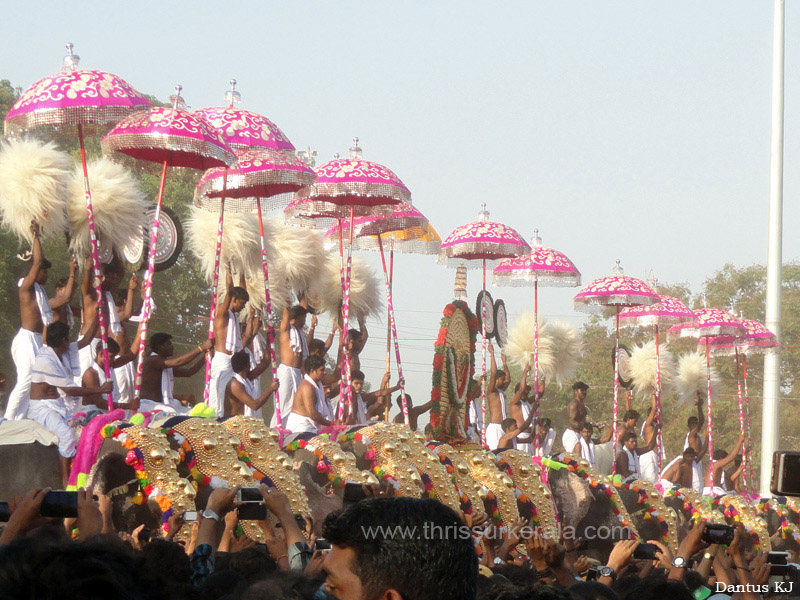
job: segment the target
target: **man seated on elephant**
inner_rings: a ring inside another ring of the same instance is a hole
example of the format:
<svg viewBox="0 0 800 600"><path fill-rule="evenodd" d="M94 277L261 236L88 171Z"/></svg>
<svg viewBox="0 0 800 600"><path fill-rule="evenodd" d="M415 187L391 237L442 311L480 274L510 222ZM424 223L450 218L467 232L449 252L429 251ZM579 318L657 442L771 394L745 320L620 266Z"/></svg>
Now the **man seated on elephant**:
<svg viewBox="0 0 800 600"><path fill-rule="evenodd" d="M171 335L164 333L155 333L149 341L150 355L145 358L142 369L142 382L140 390L141 399L138 406L130 406L135 410L181 412L181 405L174 397L174 378L179 377L183 378L190 377L199 371L205 362L201 357L213 347L213 340L206 340L191 351L173 359L174 349ZM185 367L196 359L200 359L192 365Z"/></svg>
<svg viewBox="0 0 800 600"><path fill-rule="evenodd" d="M303 363L304 377L293 398L292 409L287 418L285 427L293 433L301 433L305 432L318 433L320 428L330 426L333 419L323 416L327 402L321 381L323 375L325 371L325 362L320 356L308 356Z"/></svg>
<svg viewBox="0 0 800 600"><path fill-rule="evenodd" d="M636 433L631 431L625 434L622 439L622 450L617 454L616 461L616 473L620 475L625 479L633 480L642 478L639 456L652 450L655 447L656 437L655 435L648 444L641 448L637 447L637 437Z"/></svg>
<svg viewBox="0 0 800 600"><path fill-rule="evenodd" d="M235 374L226 388L224 402L224 417L244 415L246 406L257 412L262 407L278 388L280 383L274 379L265 392L257 397L253 381L269 367L270 361L268 353L264 353L262 360L255 369L250 369L250 356L246 350L242 350L231 356L231 364Z"/></svg>
<svg viewBox="0 0 800 600"><path fill-rule="evenodd" d="M413 401L410 394L406 393L405 396L409 420L409 426L412 431L417 431L418 425L418 420L420 416L432 408L436 401L432 400L420 406L414 406ZM404 414L402 408L402 400L403 396L402 394L395 397L395 401L400 412L394 417L393 422L396 423L405 423Z"/></svg>
<svg viewBox="0 0 800 600"><path fill-rule="evenodd" d="M687 446L681 455L672 460L664 469L662 473L660 483L665 492L674 487L692 488L692 484L694 475L694 463L697 458L697 453L691 446Z"/></svg>
<svg viewBox="0 0 800 600"><path fill-rule="evenodd" d="M112 391L112 383L108 381L96 388L77 386L72 372L65 361L69 353L69 326L62 322L56 322L48 326L45 338L45 343L38 352L32 369L28 418L35 420L43 427L57 436L62 480L65 487L69 479L70 464L77 451L75 435L69 423L71 415L66 402L76 397L91 396L95 394L106 394Z"/></svg>
<svg viewBox="0 0 800 600"><path fill-rule="evenodd" d="M82 386L89 388L98 388L108 381L112 382L113 390L112 395L114 408L128 409L131 398L121 398L120 389L116 376L116 369L133 360L134 356L129 347L122 352L118 343L110 337L107 342L110 367L110 376L106 378L104 364L103 352L98 351L95 361L82 375ZM106 397L101 394L93 394L83 398L82 403L85 408L91 405L104 412L108 406Z"/></svg>
<svg viewBox="0 0 800 600"><path fill-rule="evenodd" d="M562 435L562 444L565 451L570 452L580 440L580 433L583 423L588 419L588 409L585 404L586 399L589 386L582 381L578 381L573 384L573 399L568 406L568 421L567 426Z"/></svg>
<svg viewBox="0 0 800 600"><path fill-rule="evenodd" d="M379 389L375 391L366 393L362 392L365 376L361 370L356 370L351 373L352 394L354 406L353 414L348 415L344 420L349 424L365 424L384 412L391 402L391 394L401 388L402 379L394 387L388 387L390 373L385 373Z"/></svg>

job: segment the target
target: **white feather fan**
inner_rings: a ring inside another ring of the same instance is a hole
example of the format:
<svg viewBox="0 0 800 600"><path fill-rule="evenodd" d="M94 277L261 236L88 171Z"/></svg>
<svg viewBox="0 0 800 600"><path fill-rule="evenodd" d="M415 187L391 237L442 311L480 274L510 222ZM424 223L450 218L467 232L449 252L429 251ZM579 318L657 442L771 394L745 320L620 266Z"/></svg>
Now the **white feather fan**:
<svg viewBox="0 0 800 600"><path fill-rule="evenodd" d="M43 236L59 234L66 230L67 221L65 211L67 195L67 182L70 174L71 162L69 155L57 149L56 144L27 140L23 141L11 140L0 147L0 212L4 227L22 240L32 243L31 220L37 221Z"/></svg>
<svg viewBox="0 0 800 600"><path fill-rule="evenodd" d="M704 356L696 352L690 352L680 357L678 363L678 372L674 383L681 403L694 403L699 392L701 397L705 398L707 393L707 381L706 360ZM722 381L716 370L711 367L711 386L712 400L717 394Z"/></svg>
<svg viewBox="0 0 800 600"><path fill-rule="evenodd" d="M376 313L381 309L384 288L373 270L362 259L352 258L349 317L354 322L361 318L365 318ZM340 260L338 256L330 256L327 260L325 269L320 278L313 282L309 290L309 301L321 312L329 312L334 318L340 313L341 301Z"/></svg>
<svg viewBox="0 0 800 600"><path fill-rule="evenodd" d="M136 236L141 235L141 228L148 203L145 194L132 174L121 165L105 158L88 163L88 171L91 190L95 229L100 243L119 252ZM67 214L71 239L70 250L78 256L88 256L90 251L88 222L82 168L78 164L72 171L68 186Z"/></svg>
<svg viewBox="0 0 800 600"><path fill-rule="evenodd" d="M560 322L548 322L540 316L539 321L539 372L548 382L555 383L560 386L567 382L575 368L583 350L583 343L575 326ZM506 356L521 368L533 363L534 338L533 334L534 314L526 311L517 319L509 334L508 341L504 349Z"/></svg>
<svg viewBox="0 0 800 600"><path fill-rule="evenodd" d="M268 274L270 282L270 302L272 311L279 317L282 315L283 308L291 305L291 294L289 289L286 284L286 278L279 263L274 263L268 259ZM259 269L255 274L246 278L246 289L250 297L249 306L263 312L266 305L264 283L263 270Z"/></svg>
<svg viewBox="0 0 800 600"><path fill-rule="evenodd" d="M635 346L627 363L628 374L632 380L634 393L638 396L649 398L656 387L657 371L656 348L654 340L640 345ZM676 361L666 344L660 346L660 367L662 396L669 393L673 385L676 374Z"/></svg>
<svg viewBox="0 0 800 600"><path fill-rule="evenodd" d="M291 226L273 223L271 228L274 232L270 244L276 255L276 260L284 274L289 288L300 298L311 288L314 283L324 276L324 271L327 259L327 254L323 246L323 238L322 233L309 228Z"/></svg>

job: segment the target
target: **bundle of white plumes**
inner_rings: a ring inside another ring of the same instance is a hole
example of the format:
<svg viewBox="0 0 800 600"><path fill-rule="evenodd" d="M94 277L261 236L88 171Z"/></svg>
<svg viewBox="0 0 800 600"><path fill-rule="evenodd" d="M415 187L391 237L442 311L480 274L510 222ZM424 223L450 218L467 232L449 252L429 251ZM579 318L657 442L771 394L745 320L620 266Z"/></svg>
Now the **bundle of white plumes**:
<svg viewBox="0 0 800 600"><path fill-rule="evenodd" d="M628 376L631 378L634 392L637 396L649 398L656 388L657 382L657 362L660 366L660 379L662 395L669 393L673 385L677 370L675 358L666 345L660 346L659 360L657 361L655 340L635 346L631 352L627 365Z"/></svg>
<svg viewBox="0 0 800 600"><path fill-rule="evenodd" d="M382 286L376 275L375 271L360 259L354 258L352 262L350 286L349 318L355 322L378 312L382 306ZM327 259L323 272L319 278L313 282L309 290L308 298L311 304L321 312L328 312L333 318L337 318L341 311L342 293L341 289L340 260L339 255L332 255Z"/></svg>
<svg viewBox="0 0 800 600"><path fill-rule="evenodd" d="M556 321L550 322L539 316L538 341L539 371L546 381L555 383L560 386L567 382L576 367L583 350L583 343L576 328L572 325ZM526 312L518 318L510 332L504 350L507 357L521 368L533 364L534 342L534 313Z"/></svg>
<svg viewBox="0 0 800 600"><path fill-rule="evenodd" d="M67 194L67 183L72 162L68 154L59 150L53 143L43 143L29 140L21 141L13 140L3 144L0 150L0 212L4 227L23 241L32 242L31 221L35 221L39 224L42 237L65 232L67 223L65 209ZM86 214L85 203L82 211Z"/></svg>
<svg viewBox="0 0 800 600"><path fill-rule="evenodd" d="M281 222L272 221L270 228L274 233L271 237L269 245L275 254L277 266L291 291L299 298L307 295L311 287L324 276L328 255L324 248L324 241L322 233L308 228L286 225Z"/></svg>
<svg viewBox="0 0 800 600"><path fill-rule="evenodd" d="M707 394L707 372L706 359L701 353L691 352L680 357L678 363L678 371L675 381L675 388L681 403L694 403L699 393L701 397L705 398ZM712 398L717 395L722 382L718 373L711 367L711 390Z"/></svg>
<svg viewBox="0 0 800 600"><path fill-rule="evenodd" d="M144 215L148 205L146 197L138 182L130 172L122 166L105 158L101 158L88 164L89 181L91 185L94 226L99 243L107 248L113 248L119 255L124 248L142 234ZM69 220L70 250L78 256L86 257L90 254L89 232L82 167L78 165L73 169L68 182L67 215Z"/></svg>

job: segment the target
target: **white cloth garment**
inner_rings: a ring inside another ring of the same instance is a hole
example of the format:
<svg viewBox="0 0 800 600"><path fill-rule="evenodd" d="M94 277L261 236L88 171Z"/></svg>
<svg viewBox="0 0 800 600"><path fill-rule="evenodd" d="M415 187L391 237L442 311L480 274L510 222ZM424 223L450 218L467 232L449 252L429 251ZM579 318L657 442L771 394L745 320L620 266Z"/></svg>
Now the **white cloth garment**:
<svg viewBox="0 0 800 600"><path fill-rule="evenodd" d="M76 387L76 382L70 369L68 360L58 356L54 350L47 345L43 345L37 354L33 367L31 377L31 383L46 383L57 388L65 388ZM59 389L59 393L62 398L69 398L64 392ZM65 358L68 354L69 353L65 353Z"/></svg>
<svg viewBox="0 0 800 600"><path fill-rule="evenodd" d="M531 443L522 443L518 441L519 437L515 441L515 446L517 450L524 452L530 455L533 455L534 445ZM523 401L520 404L523 422L529 417L531 410L530 406L527 402ZM520 434L526 437L530 435L530 433ZM535 429L535 424L530 425L534 431Z"/></svg>
<svg viewBox="0 0 800 600"><path fill-rule="evenodd" d="M112 382L113 389L112 390L112 397L115 403L120 403L119 387L117 382L115 370L111 370L110 377L109 379L105 377L104 369L101 368L96 364L89 368L97 374L100 387L108 380Z"/></svg>
<svg viewBox="0 0 800 600"><path fill-rule="evenodd" d="M652 483L656 483L659 479L660 475L658 469L657 456L656 451L652 450L639 457L641 468L641 478Z"/></svg>
<svg viewBox="0 0 800 600"><path fill-rule="evenodd" d="M41 400L32 400L28 409L28 418L35 421L58 438L58 450L60 455L67 458L75 456L77 449L75 435L69 423L70 416L69 411L61 399L45 399Z"/></svg>
<svg viewBox="0 0 800 600"><path fill-rule="evenodd" d="M246 349L250 359L250 368L255 369L262 360L266 352L266 341L260 332L252 339L252 350L249 348ZM253 410L251 407L245 406L244 411L244 415L248 417L263 418L263 409ZM252 381L254 391L252 395L255 398L260 397L261 391L260 379L257 378Z"/></svg>
<svg viewBox="0 0 800 600"><path fill-rule="evenodd" d="M6 419L15 420L24 419L27 411L31 380L31 373L33 369L37 353L43 345L42 334L33 332L25 329L20 329L11 344L11 355L16 367L17 375L16 385L9 395L6 409L4 415Z"/></svg>
<svg viewBox="0 0 800 600"><path fill-rule="evenodd" d="M101 339L93 339L90 343L82 348L78 351L79 361L79 376L82 376L83 373L95 363L98 350L101 345Z"/></svg>
<svg viewBox="0 0 800 600"><path fill-rule="evenodd" d="M242 350L242 344L240 326L236 314L232 310L228 310L228 322L225 349L232 354Z"/></svg>
<svg viewBox="0 0 800 600"><path fill-rule="evenodd" d="M554 429L550 428L544 438L543 443L539 446L538 456L547 456L551 454L555 441L556 437L556 433Z"/></svg>
<svg viewBox="0 0 800 600"><path fill-rule="evenodd" d="M279 409L284 426L289 414L292 410L294 396L303 377L301 370L282 364L278 366L276 374L279 382L278 396L278 400L275 404L278 408L273 414L270 424L271 427L277 427L277 410Z"/></svg>
<svg viewBox="0 0 800 600"><path fill-rule="evenodd" d="M317 433L321 427L312 419L294 412L290 412L287 417L285 427L294 433L307 432L312 431ZM332 410L324 395L324 391L321 384L316 383L310 376L305 375L304 380L308 382L315 390L316 399L315 403L315 407L318 413L324 418L332 420Z"/></svg>
<svg viewBox="0 0 800 600"><path fill-rule="evenodd" d="M242 385L249 396L254 399L258 399L256 395L255 396L254 382L242 376L235 372L232 379L238 381ZM245 403L245 411L249 408Z"/></svg>
<svg viewBox="0 0 800 600"><path fill-rule="evenodd" d="M132 315L128 320L132 322L138 323L142 321L142 313L144 308L142 304L142 308L140 310L140 314ZM150 307L150 317L152 317L156 310L156 305L155 301L151 296Z"/></svg>
<svg viewBox="0 0 800 600"><path fill-rule="evenodd" d="M293 433L299 433L308 432L317 434L319 430L316 423L311 418L300 415L294 412L290 412L287 419L284 424L284 427Z"/></svg>
<svg viewBox="0 0 800 600"><path fill-rule="evenodd" d="M333 420L333 410L330 404L325 397L323 386L319 383L315 382L309 375L304 375L303 379L313 386L315 390L316 399L315 402L315 407L318 413L324 418L328 420Z"/></svg>
<svg viewBox="0 0 800 600"><path fill-rule="evenodd" d="M141 398L140 403L139 412L160 412L172 415L178 414L178 411L174 407L149 399Z"/></svg>
<svg viewBox="0 0 800 600"><path fill-rule="evenodd" d="M676 485L678 485L677 482L672 482L668 480L661 477L659 482L664 490L672 489ZM671 467L682 459L682 456L678 456L668 463L663 469L662 473L666 473Z"/></svg>
<svg viewBox="0 0 800 600"><path fill-rule="evenodd" d="M498 448L501 439L504 434L501 424L495 423L489 423L486 428L486 444L490 450L494 450Z"/></svg>
<svg viewBox="0 0 800 600"><path fill-rule="evenodd" d="M574 451L575 447L580 441L581 437L579 433L574 430L570 428L566 428L562 435L562 444L565 452L570 453Z"/></svg>
<svg viewBox="0 0 800 600"><path fill-rule="evenodd" d="M119 317L113 295L108 291L104 292L106 311L106 315L108 319L109 329L112 334L116 336L121 334L123 330Z"/></svg>
<svg viewBox="0 0 800 600"><path fill-rule="evenodd" d="M290 349L297 354L300 354L303 361L307 358L309 353L307 344L304 333L294 326L290 325Z"/></svg>
<svg viewBox="0 0 800 600"><path fill-rule="evenodd" d="M507 419L508 417L507 398L504 392L498 389L498 393L500 401L501 411L501 421Z"/></svg>
<svg viewBox="0 0 800 600"><path fill-rule="evenodd" d="M628 467L630 473L629 478L637 479L641 479L641 470L639 456L634 450L633 452L623 447L623 452L627 455Z"/></svg>
<svg viewBox="0 0 800 600"><path fill-rule="evenodd" d="M692 488L699 492L701 492L704 485L703 470L704 472L702 461L693 461L693 469ZM684 451L689 445L689 433L687 433L683 448ZM702 439L701 441L701 452L702 450Z"/></svg>
<svg viewBox="0 0 800 600"><path fill-rule="evenodd" d="M211 363L210 380L209 400L208 404L214 409L217 417L223 416L224 410L224 397L227 386L234 374L231 364L231 355L218 351L214 355Z"/></svg>
<svg viewBox="0 0 800 600"><path fill-rule="evenodd" d="M591 467L594 467L596 463L595 449L595 445L592 440L586 441L583 436L580 436L581 453L581 457L589 462Z"/></svg>
<svg viewBox="0 0 800 600"><path fill-rule="evenodd" d="M47 326L53 323L53 314L46 291L42 285L36 282L35 282L33 287L35 298L43 324ZM21 287L24 280L19 278L18 283L18 287Z"/></svg>
<svg viewBox="0 0 800 600"><path fill-rule="evenodd" d="M115 390L118 386L118 401L125 404L129 403L132 399L134 395L135 385L135 370L133 360L121 366L113 369L115 381Z"/></svg>

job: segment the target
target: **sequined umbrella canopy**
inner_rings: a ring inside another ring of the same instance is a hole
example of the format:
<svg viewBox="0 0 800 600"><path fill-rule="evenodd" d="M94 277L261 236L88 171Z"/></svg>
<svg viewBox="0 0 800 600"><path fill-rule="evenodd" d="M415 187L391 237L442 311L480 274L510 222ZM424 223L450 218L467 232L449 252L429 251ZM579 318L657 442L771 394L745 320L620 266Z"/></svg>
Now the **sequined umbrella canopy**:
<svg viewBox="0 0 800 600"><path fill-rule="evenodd" d="M120 152L137 159L162 164L162 169L152 229L147 274L144 281L145 298L143 307L135 389L135 399L139 398L145 346L151 309L152 285L158 237L159 220L168 166L203 169L232 164L235 160L235 156L218 132L202 117L187 110L180 94L182 87L177 85L176 94L171 98L173 107L154 107L149 110L136 112L120 122L101 141L104 153Z"/></svg>
<svg viewBox="0 0 800 600"><path fill-rule="evenodd" d="M612 276L595 279L580 291L574 298L574 306L576 310L591 313L601 313L608 308L615 308L615 333L613 419L612 425L613 451L615 458L617 447L617 425L619 390L619 344L620 310L625 307L638 306L648 306L659 302L660 297L652 288L643 281L625 275L618 259L616 266L612 272ZM616 473L616 460L612 469Z"/></svg>
<svg viewBox="0 0 800 600"><path fill-rule="evenodd" d="M735 356L736 361L737 389L740 429L746 440L752 439L751 432L750 406L747 380L747 354L762 354L780 345L775 334L758 321L749 319L740 319L746 333L742 337L726 336L699 339L698 346L707 346L711 353L720 356ZM746 494L750 493L749 481L753 481L752 463L749 459L748 444L742 444L742 462L743 484Z"/></svg>
<svg viewBox="0 0 800 600"><path fill-rule="evenodd" d="M399 177L386 166L365 159L355 137L348 159L337 158L322 165L315 170L317 175L316 183L299 191L285 210L287 218L296 220L302 224L320 220L349 218L349 240L347 258L345 264L340 224L339 240L343 294L342 305L342 323L343 341L342 379L344 386L344 396L348 409L352 415L352 391L350 383L350 364L346 349L348 327L350 274L352 262L352 245L355 216L391 215L396 205L403 203L411 204L411 193ZM401 383L401 400L405 423L410 424L401 370L397 367ZM339 418L343 416L345 402L340 402ZM387 294L391 294L387 280Z"/></svg>
<svg viewBox="0 0 800 600"><path fill-rule="evenodd" d="M477 220L458 227L451 232L441 244L438 261L449 267L482 268L482 290L485 296L486 288L486 267L503 259L521 256L529 253L531 249L519 233L509 226L490 220L490 214L486 209L486 204L483 202ZM487 341L485 327L486 320L491 315L481 314L482 332L482 372L483 376L482 393L482 420L481 441L485 446L486 414L486 363Z"/></svg>
<svg viewBox="0 0 800 600"><path fill-rule="evenodd" d="M67 44L68 53L62 63L62 71L37 81L20 96L4 118L4 133L9 137L17 137L37 129L47 128L60 130L76 128L80 146L81 163L83 168L90 246L93 265L94 285L97 294L99 326L106 379L110 378L110 364L107 347L107 325L103 297L98 246L87 167L84 139L84 127L103 128L137 110L151 105L150 101L119 77L103 71L78 69L79 57L73 53L73 44ZM108 398L109 411L113 408L113 398L110 392Z"/></svg>
<svg viewBox="0 0 800 600"><path fill-rule="evenodd" d="M569 258L560 251L543 246L537 230L535 230L529 254L501 260L493 271L493 284L513 287L534 286L534 344L533 349L534 390L535 397L539 398L539 368L538 301L538 285L557 287L578 287L581 283L581 274ZM538 400L533 423L538 423ZM535 440L535 449L538 454L539 442L538 436Z"/></svg>
<svg viewBox="0 0 800 600"><path fill-rule="evenodd" d="M668 331L672 335L684 337L710 338L722 336L732 336L737 337L745 335L746 330L741 320L724 310L704 307L694 310L695 321L685 324L675 325ZM706 341L707 385L707 412L709 473L713 473L713 432L710 359L710 347ZM713 488L713 478L709 486Z"/></svg>
<svg viewBox="0 0 800 600"><path fill-rule="evenodd" d="M635 306L626 308L619 313L619 321L621 326L637 327L654 326L655 330L656 364L656 421L661 424L661 380L660 357L660 325L674 325L684 323L691 323L694 319L694 312L678 299L673 297L660 295L657 304ZM657 439L657 450L656 454L659 473L661 468L663 443L661 427L656 431Z"/></svg>
<svg viewBox="0 0 800 600"><path fill-rule="evenodd" d="M284 209L289 194L314 183L316 176L312 169L296 156L295 148L282 131L269 119L259 114L236 107L242 96L235 88L237 80L230 80L231 88L226 94L226 106L199 109L195 111L220 131L224 140L237 153L237 163L231 168L226 166L209 169L198 182L195 192L194 203L199 207L219 211L219 218L215 266L212 279L212 295L208 337L213 338L213 324L216 311L216 293L218 281L224 215L225 209L240 212L258 211L266 313L271 313L268 271L263 223L263 210ZM276 375L276 359L274 349L274 332L270 319L267 319L268 344L270 348L273 379ZM204 396L207 404L210 396L210 360L207 360ZM278 427L282 426L280 411L275 409ZM279 407L279 395L276 390L273 406Z"/></svg>

